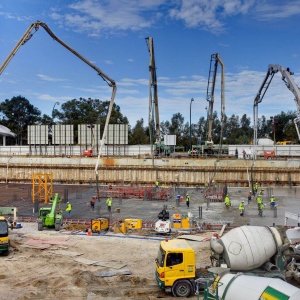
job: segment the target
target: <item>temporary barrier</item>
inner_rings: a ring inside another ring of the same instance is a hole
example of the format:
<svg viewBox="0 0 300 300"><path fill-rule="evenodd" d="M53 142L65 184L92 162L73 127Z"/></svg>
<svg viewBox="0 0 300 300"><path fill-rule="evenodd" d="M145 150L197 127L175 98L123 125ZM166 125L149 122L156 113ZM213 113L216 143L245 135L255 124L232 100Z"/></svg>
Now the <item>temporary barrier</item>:
<svg viewBox="0 0 300 300"><path fill-rule="evenodd" d="M115 199L119 198L120 199L133 199L156 200L161 200L165 201L173 198L173 187L166 188L168 187L161 187L157 188L155 187L125 186L119 185L115 186L109 185L107 189L103 189L99 190L99 197L104 198L111 197Z"/></svg>

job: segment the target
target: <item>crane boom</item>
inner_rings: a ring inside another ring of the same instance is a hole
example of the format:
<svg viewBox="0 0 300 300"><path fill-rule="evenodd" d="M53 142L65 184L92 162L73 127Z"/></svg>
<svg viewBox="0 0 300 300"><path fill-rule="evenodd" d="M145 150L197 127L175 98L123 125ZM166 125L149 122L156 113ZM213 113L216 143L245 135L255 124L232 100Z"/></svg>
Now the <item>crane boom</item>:
<svg viewBox="0 0 300 300"><path fill-rule="evenodd" d="M115 81L108 76L97 67L68 45L56 36L44 22L38 20L30 25L29 27L18 42L4 62L0 67L0 76L8 64L14 56L20 47L25 44L29 40L30 40L34 33L37 32L40 26L56 41L71 52L88 65L95 70L98 74L112 89L112 93L109 107L105 124L100 145L97 161L95 167L96 181L98 185L98 168L100 157L102 154L102 149L105 142L109 122L113 106L116 93L116 89L117 89ZM99 199L99 192L98 197Z"/></svg>
<svg viewBox="0 0 300 300"><path fill-rule="evenodd" d="M280 72L282 76L282 79L287 87L294 95L294 99L296 103L297 112L297 116L294 120L294 122L298 136L300 141L300 134L299 129L297 124L300 120L300 91L292 76L294 73L288 68L284 68L277 64L271 64L268 66L268 70L261 86L260 87L258 92L254 100L253 112L254 116L254 142L253 140L254 148L257 144L258 119L258 104L261 103L266 92L271 83L274 76L277 72ZM253 154L255 155L256 150Z"/></svg>

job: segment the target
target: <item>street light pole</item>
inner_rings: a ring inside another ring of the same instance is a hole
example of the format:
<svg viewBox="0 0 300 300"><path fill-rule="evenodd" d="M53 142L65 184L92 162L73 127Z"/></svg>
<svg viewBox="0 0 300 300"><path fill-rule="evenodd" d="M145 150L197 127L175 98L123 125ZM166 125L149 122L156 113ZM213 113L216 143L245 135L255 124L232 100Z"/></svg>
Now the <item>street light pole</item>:
<svg viewBox="0 0 300 300"><path fill-rule="evenodd" d="M60 105L60 103L58 102L56 102L53 107L52 112L52 125L54 121L54 110L56 105Z"/></svg>
<svg viewBox="0 0 300 300"><path fill-rule="evenodd" d="M194 100L195 99L191 98L190 105L190 132L189 136L190 142L190 151L192 151L192 145L191 130L191 111L192 103Z"/></svg>

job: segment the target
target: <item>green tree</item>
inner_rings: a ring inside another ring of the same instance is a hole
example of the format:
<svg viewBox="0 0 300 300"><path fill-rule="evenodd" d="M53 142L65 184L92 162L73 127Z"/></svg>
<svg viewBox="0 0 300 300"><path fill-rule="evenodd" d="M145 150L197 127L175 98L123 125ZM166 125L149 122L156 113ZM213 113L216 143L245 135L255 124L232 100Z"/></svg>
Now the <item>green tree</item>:
<svg viewBox="0 0 300 300"><path fill-rule="evenodd" d="M19 95L19 96L11 98L10 100L6 99L5 101L0 104L1 124L9 128L12 132L16 133L16 143L20 145L26 144L27 138L27 126L30 125L36 124L41 122L41 114L40 110L35 107L24 97ZM8 139L7 142L8 144L13 143L12 139Z"/></svg>
<svg viewBox="0 0 300 300"><path fill-rule="evenodd" d="M101 129L103 132L108 112L110 101L102 101L98 99L84 98L79 98L79 100L75 99L66 102L61 105L60 110L55 109L53 113L53 117L57 117L60 123L65 124L71 124L76 125L83 124L100 124ZM127 117L124 117L121 112L120 107L114 103L110 119L110 124L129 124ZM76 140L78 133L75 126L75 130L74 135Z"/></svg>
<svg viewBox="0 0 300 300"><path fill-rule="evenodd" d="M270 138L274 139L274 129L275 131L275 140L278 141L283 141L287 140L294 141L298 141L298 135L295 127L294 120L296 117L296 112L294 111L288 111L287 113L283 112L281 112L281 114L274 116L274 118L270 119L269 124L270 122L270 130L269 134ZM275 125L274 123L274 119L275 117Z"/></svg>
<svg viewBox="0 0 300 300"><path fill-rule="evenodd" d="M142 144L149 144L149 136L146 135L146 131L143 125L144 125L144 121L141 117L141 119L137 121L135 126L133 127L130 135L129 136L129 144L133 145Z"/></svg>
<svg viewBox="0 0 300 300"><path fill-rule="evenodd" d="M53 116L58 118L62 124L85 124L100 123L102 128L103 128L105 124L109 106L111 101L100 101L99 99L95 99L87 98L89 99L79 98L79 100L75 99L66 102L62 104L60 110L54 109ZM128 119L122 115L121 111L119 106L114 103L110 119L110 124L128 124Z"/></svg>
<svg viewBox="0 0 300 300"><path fill-rule="evenodd" d="M198 123L195 125L192 136L193 136L193 142L195 138L201 141L202 141L206 140L207 134L207 122L206 118L202 117L200 117Z"/></svg>

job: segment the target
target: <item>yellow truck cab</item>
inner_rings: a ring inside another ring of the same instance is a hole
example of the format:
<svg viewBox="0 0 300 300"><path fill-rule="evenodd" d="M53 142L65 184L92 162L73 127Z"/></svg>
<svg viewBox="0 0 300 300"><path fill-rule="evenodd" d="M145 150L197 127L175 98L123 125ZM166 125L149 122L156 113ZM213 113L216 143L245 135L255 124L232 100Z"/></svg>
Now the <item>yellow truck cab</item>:
<svg viewBox="0 0 300 300"><path fill-rule="evenodd" d="M173 240L165 240L161 242L156 260L156 281L161 289L171 293L176 297L188 297L195 293L196 265L196 257L195 252L185 240L181 239L175 239Z"/></svg>
<svg viewBox="0 0 300 300"><path fill-rule="evenodd" d="M9 237L8 228L8 224L5 218L1 216L0 217L0 251L2 254L7 256L9 252Z"/></svg>

